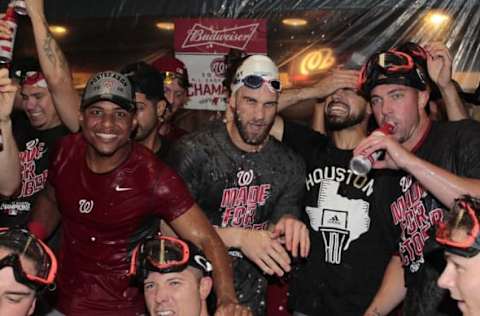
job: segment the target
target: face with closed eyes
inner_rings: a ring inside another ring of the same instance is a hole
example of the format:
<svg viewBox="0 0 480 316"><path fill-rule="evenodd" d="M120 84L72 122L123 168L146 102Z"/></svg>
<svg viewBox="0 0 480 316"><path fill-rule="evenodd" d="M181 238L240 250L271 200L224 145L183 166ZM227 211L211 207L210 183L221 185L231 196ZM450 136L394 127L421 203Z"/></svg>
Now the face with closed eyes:
<svg viewBox="0 0 480 316"><path fill-rule="evenodd" d="M14 276L13 269L8 266L0 269L0 315L5 316L23 316L32 315L35 309L36 295L34 290L21 283L17 282ZM35 269L34 264L29 259L21 258L23 267L30 273L35 274ZM0 260L10 254L10 251L9 251L0 247Z"/></svg>

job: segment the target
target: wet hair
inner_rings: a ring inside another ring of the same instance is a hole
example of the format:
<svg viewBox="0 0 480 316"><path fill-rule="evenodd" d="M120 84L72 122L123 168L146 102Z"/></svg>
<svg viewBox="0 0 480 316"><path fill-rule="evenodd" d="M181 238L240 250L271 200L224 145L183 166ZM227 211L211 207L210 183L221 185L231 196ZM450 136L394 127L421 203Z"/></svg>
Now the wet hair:
<svg viewBox="0 0 480 316"><path fill-rule="evenodd" d="M480 199L467 195L462 196L462 197L455 199L453 207L451 211L445 213L445 221L448 227L455 227L460 229L464 229L468 231L473 228L473 224L468 216L462 216L461 220L458 223L458 215L464 208L464 203L470 206L474 211L477 219L480 219Z"/></svg>
<svg viewBox="0 0 480 316"><path fill-rule="evenodd" d="M33 247L31 243L25 252L24 245L18 242L14 241L10 241L0 240L0 249L5 249L11 254L17 254L20 258L23 257L28 260L33 261L35 269L35 274L42 270L45 264L45 256L43 250L39 247Z"/></svg>
<svg viewBox="0 0 480 316"><path fill-rule="evenodd" d="M158 71L152 66L142 61L130 64L121 69L121 73L128 77L134 88L135 93L136 92L145 94L147 99L153 102L157 102L165 99L164 94L164 78L163 74Z"/></svg>
<svg viewBox="0 0 480 316"><path fill-rule="evenodd" d="M249 56L245 51L237 49L230 49L229 53L224 56L225 60L226 67L225 74L225 78L222 83L227 92L229 98L231 95L231 85L234 77L237 70L240 66Z"/></svg>

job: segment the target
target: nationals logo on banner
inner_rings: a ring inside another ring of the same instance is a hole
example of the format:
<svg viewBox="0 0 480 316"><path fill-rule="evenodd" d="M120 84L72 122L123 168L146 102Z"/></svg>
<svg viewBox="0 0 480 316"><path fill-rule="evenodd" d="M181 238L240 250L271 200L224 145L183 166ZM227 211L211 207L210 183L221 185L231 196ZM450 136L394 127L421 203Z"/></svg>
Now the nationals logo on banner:
<svg viewBox="0 0 480 316"><path fill-rule="evenodd" d="M184 108L191 109L224 110L226 105L225 92L222 84L226 67L223 57L232 49L244 50L247 54L267 54L267 41L266 20L262 19L175 19L175 49L176 57L184 62L187 68L191 85L188 92L189 101Z"/></svg>

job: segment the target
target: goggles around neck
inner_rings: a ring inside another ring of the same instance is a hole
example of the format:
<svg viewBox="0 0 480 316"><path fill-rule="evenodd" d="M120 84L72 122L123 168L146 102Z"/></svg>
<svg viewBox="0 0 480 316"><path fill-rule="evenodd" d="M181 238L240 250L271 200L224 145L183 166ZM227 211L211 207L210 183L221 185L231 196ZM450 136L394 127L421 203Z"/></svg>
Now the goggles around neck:
<svg viewBox="0 0 480 316"><path fill-rule="evenodd" d="M212 265L198 249L193 244L174 237L164 236L156 236L147 239L136 247L132 254L129 276L141 279L145 279L150 271L162 273L180 272L187 268L187 266L191 266L200 270L205 274L212 272Z"/></svg>
<svg viewBox="0 0 480 316"><path fill-rule="evenodd" d="M11 253L0 260L0 269L7 267L12 267L16 281L34 289L38 290L53 284L57 270L57 261L53 253L48 246L24 229L12 228L0 228L0 248L8 251Z"/></svg>
<svg viewBox="0 0 480 316"><path fill-rule="evenodd" d="M480 252L480 227L475 208L468 199L459 199L461 200L456 200L455 205L451 211L445 215L445 219L437 226L436 241L440 244L445 247L446 251L465 257L472 257L476 255Z"/></svg>

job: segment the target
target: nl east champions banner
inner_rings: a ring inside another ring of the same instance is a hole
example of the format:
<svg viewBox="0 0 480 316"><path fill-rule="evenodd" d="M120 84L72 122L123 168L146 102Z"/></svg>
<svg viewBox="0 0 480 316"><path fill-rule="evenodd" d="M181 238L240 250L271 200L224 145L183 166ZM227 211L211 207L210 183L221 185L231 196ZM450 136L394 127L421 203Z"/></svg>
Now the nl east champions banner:
<svg viewBox="0 0 480 316"><path fill-rule="evenodd" d="M232 48L242 50L249 54L267 54L267 35L266 20L262 19L175 19L175 53L177 58L184 62L188 70L191 86L188 91L189 101L185 107L189 109L216 110L225 110L225 101L222 83L226 66L224 62L224 57Z"/></svg>

